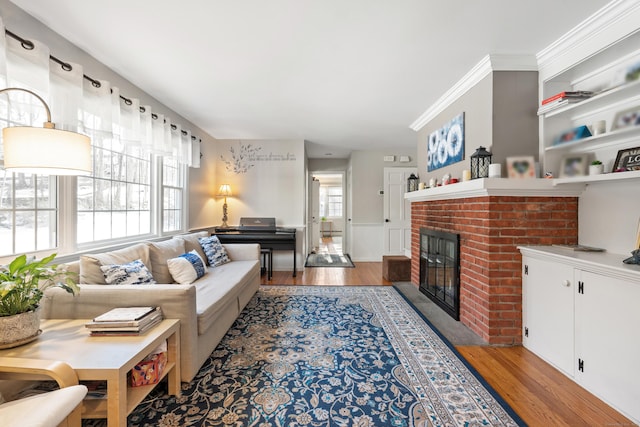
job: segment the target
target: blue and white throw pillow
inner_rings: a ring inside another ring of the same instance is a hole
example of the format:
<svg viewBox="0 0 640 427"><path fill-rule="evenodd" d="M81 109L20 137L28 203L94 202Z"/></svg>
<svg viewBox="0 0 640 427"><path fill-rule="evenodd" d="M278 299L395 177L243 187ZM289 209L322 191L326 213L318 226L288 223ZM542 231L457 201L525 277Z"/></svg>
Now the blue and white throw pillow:
<svg viewBox="0 0 640 427"><path fill-rule="evenodd" d="M127 284L138 285L155 284L156 282L153 278L152 274L142 261L139 259L129 263L120 265L115 264L109 265L103 265L99 267L101 269L105 278L105 282L109 285L122 285Z"/></svg>
<svg viewBox="0 0 640 427"><path fill-rule="evenodd" d="M218 266L226 263L230 261L225 248L223 247L216 235L212 236L199 238L198 240L204 251L209 263L213 267Z"/></svg>
<svg viewBox="0 0 640 427"><path fill-rule="evenodd" d="M182 284L190 284L202 277L206 274L206 270L203 259L199 255L195 249L178 257L167 260L167 264L170 274L177 283Z"/></svg>

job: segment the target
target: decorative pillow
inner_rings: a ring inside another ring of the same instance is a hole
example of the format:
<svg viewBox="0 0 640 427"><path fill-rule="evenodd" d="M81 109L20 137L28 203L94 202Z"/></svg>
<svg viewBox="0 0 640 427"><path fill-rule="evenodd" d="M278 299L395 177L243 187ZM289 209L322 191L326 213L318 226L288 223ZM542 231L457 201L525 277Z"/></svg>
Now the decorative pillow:
<svg viewBox="0 0 640 427"><path fill-rule="evenodd" d="M104 275L105 280L108 285L125 285L123 284L138 285L155 284L156 282L153 278L152 274L142 261L139 259L126 264L118 264L104 265L100 267Z"/></svg>
<svg viewBox="0 0 640 427"><path fill-rule="evenodd" d="M201 245L200 244L198 239L202 237L208 237L211 233L205 231L183 234L174 236L173 239L183 240L185 248L184 252L191 252L192 250L196 250L200 256L205 262L205 265L208 265L208 261L206 256Z"/></svg>
<svg viewBox="0 0 640 427"><path fill-rule="evenodd" d="M100 267L106 265L125 264L133 261L139 259L151 270L148 245L144 243L140 243L125 248L108 252L84 255L80 256L80 270L79 278L81 284L106 284L105 279Z"/></svg>
<svg viewBox="0 0 640 427"><path fill-rule="evenodd" d="M174 283L174 282L167 265L167 260L177 257L186 252L184 241L176 239L170 239L165 241L149 243L149 256L151 265L150 269L157 283L166 284Z"/></svg>
<svg viewBox="0 0 640 427"><path fill-rule="evenodd" d="M208 237L198 238L199 242L202 247L207 258L210 266L214 267L230 262L230 260L225 249L220 242L216 235Z"/></svg>
<svg viewBox="0 0 640 427"><path fill-rule="evenodd" d="M187 253L185 253L175 258L167 260L167 263L169 271L175 281L180 284L190 284L202 277L206 274L206 268L203 259L198 255L197 251L194 250Z"/></svg>

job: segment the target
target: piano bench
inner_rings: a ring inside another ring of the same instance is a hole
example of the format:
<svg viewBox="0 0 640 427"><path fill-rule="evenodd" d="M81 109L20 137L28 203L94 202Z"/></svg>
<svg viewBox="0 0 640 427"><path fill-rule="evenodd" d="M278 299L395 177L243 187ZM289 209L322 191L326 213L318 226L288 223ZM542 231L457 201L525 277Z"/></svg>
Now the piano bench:
<svg viewBox="0 0 640 427"><path fill-rule="evenodd" d="M263 259L263 263L264 267L262 267L262 271L266 270L267 274L267 280L271 280L272 276L273 250L270 248L261 248L261 254Z"/></svg>

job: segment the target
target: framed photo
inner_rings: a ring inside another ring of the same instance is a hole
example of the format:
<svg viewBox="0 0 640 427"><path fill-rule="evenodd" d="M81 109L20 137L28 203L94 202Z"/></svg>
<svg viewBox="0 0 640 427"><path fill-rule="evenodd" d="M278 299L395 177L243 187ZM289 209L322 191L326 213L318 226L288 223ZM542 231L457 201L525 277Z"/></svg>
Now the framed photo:
<svg viewBox="0 0 640 427"><path fill-rule="evenodd" d="M535 178L535 160L533 156L522 156L518 157L507 157L506 161L508 176L510 178Z"/></svg>
<svg viewBox="0 0 640 427"><path fill-rule="evenodd" d="M464 126L464 111L452 119L441 128L431 133L428 138L427 157L427 172L432 171L460 161L464 159L464 143L465 139Z"/></svg>
<svg viewBox="0 0 640 427"><path fill-rule="evenodd" d="M564 132L557 137L554 141L554 145L559 145L568 142L574 141L585 138L591 137L592 134L586 125L582 125L568 131Z"/></svg>
<svg viewBox="0 0 640 427"><path fill-rule="evenodd" d="M580 176L586 175L588 168L588 154L584 153L580 154L574 154L568 155L563 157L561 161L559 173L559 177L562 178Z"/></svg>
<svg viewBox="0 0 640 427"><path fill-rule="evenodd" d="M638 106L624 111L618 112L615 116L612 126L612 130L619 129L632 126L640 125L640 106Z"/></svg>
<svg viewBox="0 0 640 427"><path fill-rule="evenodd" d="M612 172L636 171L640 169L640 146L635 148L625 149L618 151L616 159L613 166Z"/></svg>

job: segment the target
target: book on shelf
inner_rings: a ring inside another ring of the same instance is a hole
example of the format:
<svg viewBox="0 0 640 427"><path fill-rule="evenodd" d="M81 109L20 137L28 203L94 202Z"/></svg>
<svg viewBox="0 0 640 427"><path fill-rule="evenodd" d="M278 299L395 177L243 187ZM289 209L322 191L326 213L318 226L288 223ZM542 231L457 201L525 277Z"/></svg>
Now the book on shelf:
<svg viewBox="0 0 640 427"><path fill-rule="evenodd" d="M546 104L542 106L538 109L538 115L540 115L556 109L566 105L577 103L583 100L582 98L567 98L563 99L559 99Z"/></svg>
<svg viewBox="0 0 640 427"><path fill-rule="evenodd" d="M605 249L603 248L596 247L577 244L556 244L552 245L561 248L568 249L579 252L605 252Z"/></svg>
<svg viewBox="0 0 640 427"><path fill-rule="evenodd" d="M541 103L541 105L545 105L557 100L570 99L577 99L579 100L586 99L594 95L594 92L590 91L563 91L544 99Z"/></svg>
<svg viewBox="0 0 640 427"><path fill-rule="evenodd" d="M126 330L136 330L137 328L141 328L154 321L158 318L162 319L162 312L159 306L139 320L125 321L92 321L85 324L88 329L95 330L106 329L106 330L118 328L119 329L124 330L124 328L130 328Z"/></svg>

